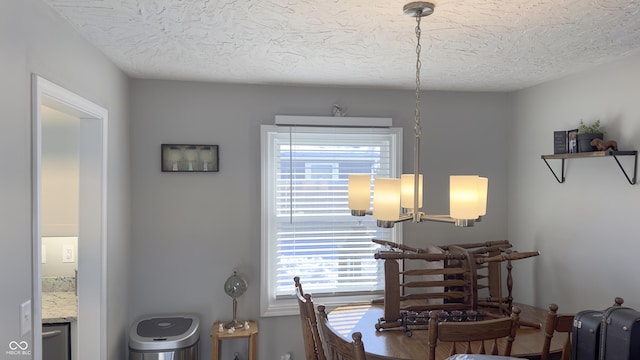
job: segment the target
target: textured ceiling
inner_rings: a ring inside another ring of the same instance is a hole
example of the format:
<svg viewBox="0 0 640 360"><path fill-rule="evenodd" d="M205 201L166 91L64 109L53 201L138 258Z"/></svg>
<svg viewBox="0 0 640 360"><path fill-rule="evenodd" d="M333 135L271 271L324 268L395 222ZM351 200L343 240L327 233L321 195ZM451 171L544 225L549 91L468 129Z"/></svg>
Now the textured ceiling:
<svg viewBox="0 0 640 360"><path fill-rule="evenodd" d="M171 79L258 84L282 84L363 87L409 88L415 87L415 20L403 14L404 1L388 0L44 0L129 75L136 78ZM422 88L445 90L483 90L496 91L520 89L563 76L623 57L640 49L640 0L435 0L435 14L422 19Z"/></svg>

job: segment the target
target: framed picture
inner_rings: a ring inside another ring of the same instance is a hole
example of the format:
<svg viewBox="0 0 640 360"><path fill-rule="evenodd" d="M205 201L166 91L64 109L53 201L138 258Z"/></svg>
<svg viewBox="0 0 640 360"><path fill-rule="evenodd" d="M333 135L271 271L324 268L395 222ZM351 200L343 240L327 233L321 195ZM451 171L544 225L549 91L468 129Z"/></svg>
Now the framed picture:
<svg viewBox="0 0 640 360"><path fill-rule="evenodd" d="M578 151L578 144L577 139L578 129L574 129L572 130L568 130L567 133L567 137L568 153L577 153Z"/></svg>
<svg viewBox="0 0 640 360"><path fill-rule="evenodd" d="M568 149L568 146L567 141L568 143L567 131L563 130L564 131L554 131L554 154L562 154L567 153Z"/></svg>
<svg viewBox="0 0 640 360"><path fill-rule="evenodd" d="M182 144L161 144L161 172L219 172L219 164L218 145L204 145Z"/></svg>

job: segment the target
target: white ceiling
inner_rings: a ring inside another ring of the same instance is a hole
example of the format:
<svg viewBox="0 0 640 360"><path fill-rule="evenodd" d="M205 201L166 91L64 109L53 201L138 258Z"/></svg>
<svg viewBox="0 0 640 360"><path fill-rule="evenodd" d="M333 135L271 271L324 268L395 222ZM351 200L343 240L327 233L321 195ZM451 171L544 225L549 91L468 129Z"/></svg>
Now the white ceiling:
<svg viewBox="0 0 640 360"><path fill-rule="evenodd" d="M415 19L403 14L404 1L387 0L68 0L43 0L57 11L126 73L134 78L190 80L239 83L401 88L415 88ZM618 59L640 50L640 0L435 0L435 14L422 19L422 89L504 91L524 88Z"/></svg>

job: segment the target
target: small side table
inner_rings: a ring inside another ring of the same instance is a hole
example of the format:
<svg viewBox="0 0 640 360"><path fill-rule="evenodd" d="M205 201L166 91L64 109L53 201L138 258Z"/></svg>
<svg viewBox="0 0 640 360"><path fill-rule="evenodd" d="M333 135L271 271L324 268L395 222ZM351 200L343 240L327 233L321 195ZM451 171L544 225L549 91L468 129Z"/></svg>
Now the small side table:
<svg viewBox="0 0 640 360"><path fill-rule="evenodd" d="M219 360L220 354L220 344L223 340L232 339L247 338L249 350L248 356L248 360L257 360L257 343L258 327L256 321L248 321L249 325L249 329L242 328L236 329L234 333L229 334L225 328L223 332L218 332L219 326L222 323L224 327L224 322L219 321L214 323L211 329L210 335L212 339L212 347L211 360Z"/></svg>

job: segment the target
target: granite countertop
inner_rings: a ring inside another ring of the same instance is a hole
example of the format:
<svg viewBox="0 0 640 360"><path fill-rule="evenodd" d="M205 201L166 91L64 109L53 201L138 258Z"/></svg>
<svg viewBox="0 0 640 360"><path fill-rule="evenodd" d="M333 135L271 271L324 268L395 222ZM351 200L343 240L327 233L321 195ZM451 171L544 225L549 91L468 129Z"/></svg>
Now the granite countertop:
<svg viewBox="0 0 640 360"><path fill-rule="evenodd" d="M42 323L54 323L75 322L77 319L77 298L75 292L42 292Z"/></svg>

